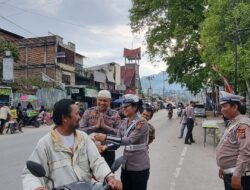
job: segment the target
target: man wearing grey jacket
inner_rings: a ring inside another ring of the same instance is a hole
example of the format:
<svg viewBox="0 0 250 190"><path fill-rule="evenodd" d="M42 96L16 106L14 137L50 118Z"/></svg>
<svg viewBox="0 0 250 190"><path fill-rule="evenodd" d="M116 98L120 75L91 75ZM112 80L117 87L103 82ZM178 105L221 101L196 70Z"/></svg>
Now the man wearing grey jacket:
<svg viewBox="0 0 250 190"><path fill-rule="evenodd" d="M63 99L55 104L53 112L53 119L55 126L53 130L39 140L38 144L29 158L29 160L39 163L44 167L47 176L53 179L56 187L78 181L85 181L90 182L93 174L98 181L102 182L106 179L108 183L112 188L120 190L121 188L121 183L115 179L104 159L100 155L95 145L86 133L76 130L78 127L80 118L77 106L71 99ZM33 176L26 167L22 174L23 190L43 190L52 189L52 183L46 179Z"/></svg>

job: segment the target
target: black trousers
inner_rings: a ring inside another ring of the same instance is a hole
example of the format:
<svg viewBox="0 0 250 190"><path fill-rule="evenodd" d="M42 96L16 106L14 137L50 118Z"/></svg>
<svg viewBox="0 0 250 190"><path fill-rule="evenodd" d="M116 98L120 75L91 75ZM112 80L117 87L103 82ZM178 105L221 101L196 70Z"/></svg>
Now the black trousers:
<svg viewBox="0 0 250 190"><path fill-rule="evenodd" d="M147 188L147 184L149 177L149 169L148 169L141 171L130 171L124 170L122 167L121 175L121 179L123 187L123 190L146 190Z"/></svg>
<svg viewBox="0 0 250 190"><path fill-rule="evenodd" d="M104 151L105 152L101 153L102 158L103 156L105 160L109 166L111 169L111 167L115 160L115 151L106 151L108 150Z"/></svg>
<svg viewBox="0 0 250 190"><path fill-rule="evenodd" d="M191 142L194 141L193 138L193 134L192 133L194 125L194 120L191 118L187 118L187 124L186 122L187 127L187 131L185 139L185 143Z"/></svg>
<svg viewBox="0 0 250 190"><path fill-rule="evenodd" d="M1 123L0 128L0 134L3 134L4 128L4 127L6 120L2 119L0 119Z"/></svg>
<svg viewBox="0 0 250 190"><path fill-rule="evenodd" d="M231 182L232 174L225 174L224 177L223 176L225 190L234 190L231 186ZM250 176L242 176L241 179L241 185L243 189L244 190L250 190Z"/></svg>

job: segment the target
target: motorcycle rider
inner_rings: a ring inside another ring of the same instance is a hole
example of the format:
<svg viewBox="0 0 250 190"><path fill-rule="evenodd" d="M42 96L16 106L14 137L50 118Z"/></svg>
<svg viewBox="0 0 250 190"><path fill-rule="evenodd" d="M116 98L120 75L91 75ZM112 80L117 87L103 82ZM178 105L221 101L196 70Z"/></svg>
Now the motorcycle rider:
<svg viewBox="0 0 250 190"><path fill-rule="evenodd" d="M111 172L109 167L99 153L92 139L84 132L76 130L79 126L79 122L80 118L78 108L72 99L63 99L54 104L53 119L55 126L48 134L41 138L28 160L36 162L42 165L46 171L46 175L54 180L55 186L60 186L78 181L85 181L90 182L93 174L98 181L102 182L106 179L111 188L119 190L121 189L121 182L116 180ZM22 182L24 190L43 190L52 189L52 182L43 178L39 178L32 175L26 167L22 173Z"/></svg>
<svg viewBox="0 0 250 190"><path fill-rule="evenodd" d="M171 104L169 104L168 109L168 115L169 119L171 119L173 115L173 108Z"/></svg>
<svg viewBox="0 0 250 190"><path fill-rule="evenodd" d="M0 128L0 135L2 135L5 128L5 124L8 120L8 118L11 114L10 110L8 106L8 103L5 103L0 109L0 119L1 123Z"/></svg>

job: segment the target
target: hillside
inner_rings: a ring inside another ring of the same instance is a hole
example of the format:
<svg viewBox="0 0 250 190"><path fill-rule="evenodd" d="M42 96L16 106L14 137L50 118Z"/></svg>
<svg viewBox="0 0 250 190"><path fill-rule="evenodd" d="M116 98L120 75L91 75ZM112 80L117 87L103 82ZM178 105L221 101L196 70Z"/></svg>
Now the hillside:
<svg viewBox="0 0 250 190"><path fill-rule="evenodd" d="M150 77L152 76L153 77L151 81L151 86L153 90L153 93L157 93L161 95L162 95L163 91L163 84L165 88L165 93L167 93L167 94L171 92L176 93L183 91L186 91L186 88L183 87L182 88L180 84L173 83L175 84L169 84L168 81L168 76L166 72L160 72L160 73L152 75L150 75ZM141 83L143 91L146 92L149 87L150 86L149 81L146 77L148 77L149 76L145 76L141 78Z"/></svg>

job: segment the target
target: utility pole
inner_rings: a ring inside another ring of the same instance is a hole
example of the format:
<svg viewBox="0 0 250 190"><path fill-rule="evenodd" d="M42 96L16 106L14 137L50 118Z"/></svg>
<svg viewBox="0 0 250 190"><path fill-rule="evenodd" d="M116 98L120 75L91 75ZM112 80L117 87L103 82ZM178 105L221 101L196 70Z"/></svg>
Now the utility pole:
<svg viewBox="0 0 250 190"><path fill-rule="evenodd" d="M162 98L164 98L165 90L165 84L164 75L164 71L162 72L163 74L163 93Z"/></svg>
<svg viewBox="0 0 250 190"><path fill-rule="evenodd" d="M151 80L153 80L154 76L147 76L146 78L149 82L149 86L147 95L149 99L149 97L153 94L152 93Z"/></svg>

